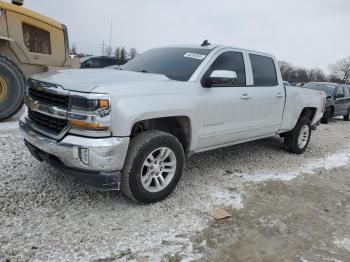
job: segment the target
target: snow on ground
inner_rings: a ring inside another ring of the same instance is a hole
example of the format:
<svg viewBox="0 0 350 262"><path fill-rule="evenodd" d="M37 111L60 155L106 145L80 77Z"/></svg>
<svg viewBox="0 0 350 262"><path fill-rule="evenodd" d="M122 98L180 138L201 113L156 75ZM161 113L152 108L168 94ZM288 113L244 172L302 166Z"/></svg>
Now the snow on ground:
<svg viewBox="0 0 350 262"><path fill-rule="evenodd" d="M330 125L322 126L314 133L310 146L305 154L301 156L292 155L284 151L279 139L274 138L198 154L188 159L182 180L173 194L162 202L150 205L138 205L131 202L119 193L113 192L98 192L77 184L60 172L43 163L37 162L27 151L19 134L17 123L0 124L0 171L1 175L0 186L0 239L1 243L0 258L27 259L41 261L88 261L105 258L119 258L130 250L132 254L124 256L138 260L161 261L180 256L183 261L201 258L201 254L193 250L191 238L209 226L213 220L206 213L209 208L218 207L238 209L244 208L244 202L247 197L245 187L246 183L256 183L272 180L288 181L303 174L309 174L321 168L330 169L349 164L350 144L348 130L348 123L335 120Z"/></svg>
<svg viewBox="0 0 350 262"><path fill-rule="evenodd" d="M18 121L12 121L14 122L10 122L0 123L0 131L2 130L6 130L17 129L19 124Z"/></svg>
<svg viewBox="0 0 350 262"><path fill-rule="evenodd" d="M347 250L350 252L350 238L345 238L341 240L335 240L334 243L338 246Z"/></svg>
<svg viewBox="0 0 350 262"><path fill-rule="evenodd" d="M289 181L303 174L312 174L316 171L320 169L330 170L332 169L341 167L350 164L350 148L346 150L342 150L339 152L331 154L325 157L308 161L303 165L299 167L291 169L285 172L279 172L271 173L271 171L264 171L252 174L244 174L236 173L237 176L243 176L243 179L248 182L261 182L270 180Z"/></svg>

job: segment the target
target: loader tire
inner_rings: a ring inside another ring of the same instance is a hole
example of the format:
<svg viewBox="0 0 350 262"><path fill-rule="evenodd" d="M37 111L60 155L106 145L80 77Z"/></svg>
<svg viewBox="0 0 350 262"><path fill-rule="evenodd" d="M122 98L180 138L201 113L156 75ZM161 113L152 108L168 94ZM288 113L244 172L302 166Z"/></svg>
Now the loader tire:
<svg viewBox="0 0 350 262"><path fill-rule="evenodd" d="M4 56L0 55L0 121L6 120L14 115L22 108L23 104L24 97L25 91L25 78L22 72L16 64Z"/></svg>

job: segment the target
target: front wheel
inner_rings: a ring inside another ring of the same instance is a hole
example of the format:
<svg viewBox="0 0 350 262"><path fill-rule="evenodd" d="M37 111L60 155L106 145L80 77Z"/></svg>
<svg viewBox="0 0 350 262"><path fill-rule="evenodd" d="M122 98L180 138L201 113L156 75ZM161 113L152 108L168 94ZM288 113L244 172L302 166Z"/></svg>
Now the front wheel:
<svg viewBox="0 0 350 262"><path fill-rule="evenodd" d="M138 135L132 139L130 145L122 175L121 188L123 193L134 201L142 203L150 203L159 201L170 195L177 185L183 173L184 161L184 152L181 143L173 135L160 131L147 131Z"/></svg>
<svg viewBox="0 0 350 262"><path fill-rule="evenodd" d="M350 119L350 110L348 110L348 114L343 116L344 121L349 121Z"/></svg>
<svg viewBox="0 0 350 262"><path fill-rule="evenodd" d="M304 153L310 141L311 135L311 124L309 119L305 118L301 118L298 122L294 130L287 134L286 135L284 141L287 151L288 151L295 154L300 154Z"/></svg>

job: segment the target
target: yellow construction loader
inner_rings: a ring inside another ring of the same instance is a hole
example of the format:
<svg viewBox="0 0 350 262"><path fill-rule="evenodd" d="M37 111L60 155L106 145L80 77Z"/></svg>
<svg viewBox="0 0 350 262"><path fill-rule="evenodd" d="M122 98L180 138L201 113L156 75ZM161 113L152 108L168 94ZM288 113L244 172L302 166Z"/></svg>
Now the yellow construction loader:
<svg viewBox="0 0 350 262"><path fill-rule="evenodd" d="M20 110L23 104L26 84L26 78L33 74L65 68L74 67L75 61L69 58L69 46L68 35L66 26L52 19L40 14L22 7L23 0L12 1L12 4L0 0L0 121L10 118Z"/></svg>

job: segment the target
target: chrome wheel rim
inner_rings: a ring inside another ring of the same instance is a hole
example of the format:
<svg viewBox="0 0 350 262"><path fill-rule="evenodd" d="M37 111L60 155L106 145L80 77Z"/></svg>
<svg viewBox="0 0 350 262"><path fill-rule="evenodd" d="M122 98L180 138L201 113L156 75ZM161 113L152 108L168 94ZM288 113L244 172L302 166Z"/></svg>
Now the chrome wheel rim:
<svg viewBox="0 0 350 262"><path fill-rule="evenodd" d="M303 149L306 145L308 141L310 133L310 129L308 125L304 125L301 130L299 136L298 141L298 145L300 149Z"/></svg>
<svg viewBox="0 0 350 262"><path fill-rule="evenodd" d="M145 160L142 166L141 171L141 181L144 188L146 191L154 193L159 192L166 188L170 183L175 176L176 168L177 163L175 153L170 149L166 147L160 147L155 150L148 155Z"/></svg>
<svg viewBox="0 0 350 262"><path fill-rule="evenodd" d="M0 102L2 102L7 96L8 90L8 86L6 81L1 75L0 77Z"/></svg>

